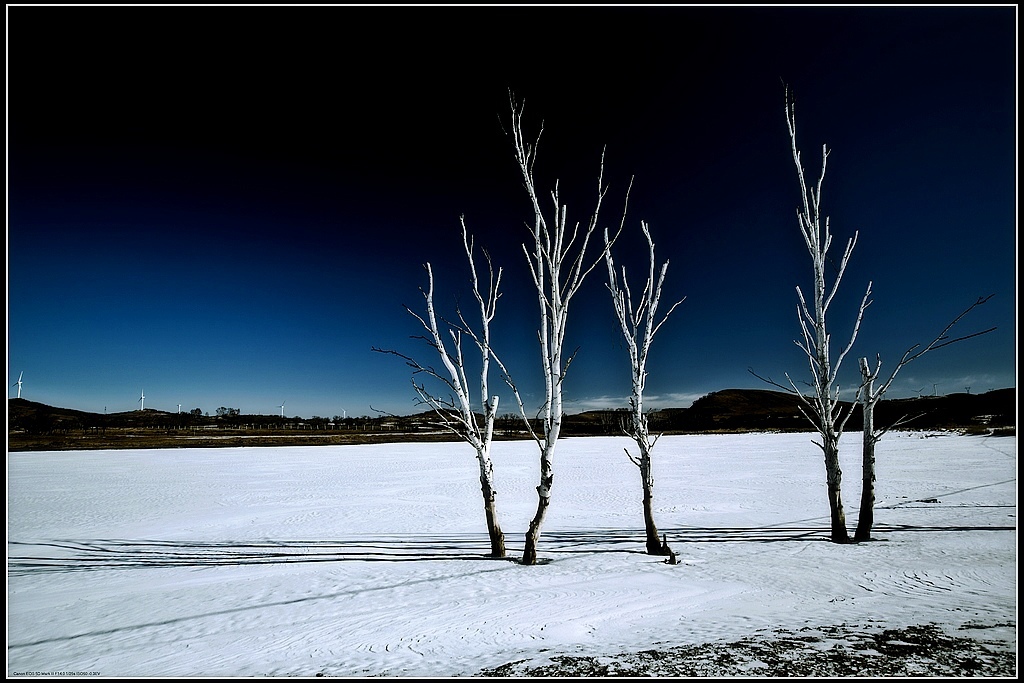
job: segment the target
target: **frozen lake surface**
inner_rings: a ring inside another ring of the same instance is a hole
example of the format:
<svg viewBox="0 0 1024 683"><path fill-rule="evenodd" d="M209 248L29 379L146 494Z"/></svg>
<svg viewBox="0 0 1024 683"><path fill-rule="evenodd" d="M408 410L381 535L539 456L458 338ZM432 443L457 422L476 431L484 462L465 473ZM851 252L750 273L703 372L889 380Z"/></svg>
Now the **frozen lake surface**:
<svg viewBox="0 0 1024 683"><path fill-rule="evenodd" d="M822 456L809 434L666 436L654 450L656 521L679 557L676 566L645 554L639 471L624 455L625 437L562 439L556 452L553 500L540 538L538 567L489 558L477 469L471 448L462 443L22 453L8 453L8 674L86 672L104 677L399 676L467 676L513 661L545 662L554 655L604 655L697 643L727 642L756 633L842 625L874 630L936 623L951 632L976 627L1016 645L1016 438L905 431L885 436L878 447L875 541L844 547L827 542L829 521ZM494 446L498 512L512 558L518 558L536 503L538 456L533 442L498 442ZM860 495L860 435L843 436L844 502L852 534Z"/></svg>

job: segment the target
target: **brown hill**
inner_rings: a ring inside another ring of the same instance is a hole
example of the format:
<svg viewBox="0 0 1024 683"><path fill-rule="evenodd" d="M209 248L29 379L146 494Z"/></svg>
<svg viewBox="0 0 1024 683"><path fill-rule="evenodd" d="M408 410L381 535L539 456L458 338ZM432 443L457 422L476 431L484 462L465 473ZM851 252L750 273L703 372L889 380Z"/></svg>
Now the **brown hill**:
<svg viewBox="0 0 1024 683"><path fill-rule="evenodd" d="M151 410L101 414L55 407L22 399L8 399L8 450L63 450L67 449L172 447L185 442L190 446L254 445L302 443L312 445L313 435L325 443L354 443L372 436L373 440L451 440L456 438L438 429L433 414L352 418L336 423L323 418L309 419L246 415L199 416ZM650 415L651 431L665 433L711 433L757 431L810 431L810 424L800 411L800 398L777 390L728 389L706 395L687 408L654 410ZM909 417L906 428L992 430L1014 433L1016 421L1016 389L1008 388L975 395L965 393L883 401L876 407L876 426L883 428ZM562 433L567 436L621 435L625 410L600 410L565 416ZM497 438L526 438L518 418L503 415L496 426ZM860 408L856 407L846 427L849 432L861 429Z"/></svg>
<svg viewBox="0 0 1024 683"><path fill-rule="evenodd" d="M801 400L794 395L778 391L747 389L728 389L707 394L685 409L663 409L650 413L651 431L686 433L703 433L749 431L806 431L812 428L800 410ZM904 418L912 418L905 427L915 429L993 428L1016 427L1016 389L1007 388L976 395L963 393L906 399L882 400L875 409L876 425L880 428L888 427ZM566 432L580 434L621 434L620 421L628 416L623 410L611 411L588 411L565 419ZM845 427L849 431L859 430L863 427L859 405Z"/></svg>

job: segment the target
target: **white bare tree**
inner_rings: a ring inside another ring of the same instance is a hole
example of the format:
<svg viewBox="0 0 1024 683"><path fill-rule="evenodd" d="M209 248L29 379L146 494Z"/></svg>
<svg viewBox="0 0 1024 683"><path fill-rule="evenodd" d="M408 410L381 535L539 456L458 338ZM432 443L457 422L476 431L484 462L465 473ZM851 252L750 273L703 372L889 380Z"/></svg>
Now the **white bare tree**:
<svg viewBox="0 0 1024 683"><path fill-rule="evenodd" d="M918 344L907 349L887 379L879 385L874 385L880 376L882 363L878 354L873 368L865 356L859 359L862 382L857 399L862 409L863 420L862 473L862 492L857 526L854 536L854 542L870 541L874 518L873 513L875 498L875 446L888 431L909 422L908 416L904 416L889 426L881 429L875 427L874 410L902 368L930 351L993 331L995 327L956 338L949 338L948 332L972 310L988 301L992 295L978 299L949 323L924 349Z"/></svg>
<svg viewBox="0 0 1024 683"><path fill-rule="evenodd" d="M604 257L604 251L591 261L587 255L592 235L598 226L600 207L607 191L603 181L604 157L602 153L598 176L596 206L586 225L570 225L567 207L561 203L557 181L550 197L554 209L550 219L545 215L534 179L533 169L543 125L533 143L526 142L522 122L524 105L510 93L511 122L510 135L514 145L515 156L534 214L531 246L523 245L538 298L540 321L538 332L544 387L544 401L539 410L539 432L533 426L520 396L507 370L502 366L506 382L512 388L528 430L538 446L540 457L540 477L537 510L528 527L522 561L526 566L537 563L537 547L542 526L550 501L554 477L553 460L563 421L563 382L576 352L566 355L564 346L570 304L588 275ZM622 230L621 221L616 237Z"/></svg>
<svg viewBox="0 0 1024 683"><path fill-rule="evenodd" d="M871 286L869 282L858 311L849 342L833 362L831 355L831 336L827 329L826 316L841 282L857 240L857 231L848 241L831 285L827 284L827 266L832 263L828 256L833 237L827 216L821 215L821 195L828 154L827 146L823 145L820 177L813 188L808 187L796 139L795 109L787 87L785 93L785 110L793 160L795 164L802 196L802 205L797 210L799 228L812 261L814 281L813 299L809 303L800 287L796 288L798 299L797 314L803 339L794 341L807 355L811 377L810 395L805 395L787 373L788 386L766 379L772 384L793 393L800 399L802 412L822 438L816 444L823 450L830 512L831 541L837 543L850 542L841 495L842 473L839 460L839 444L841 435L853 409L853 401L844 408L840 400L840 388L837 378L842 363L854 344L866 309L870 304Z"/></svg>
<svg viewBox="0 0 1024 683"><path fill-rule="evenodd" d="M647 364L650 349L654 336L675 309L685 298L675 302L659 321L657 314L669 262L665 261L657 273L654 243L647 222L641 222L641 227L648 244L649 266L645 285L635 306L624 265L621 269L621 282L617 272L612 254L608 229L604 230L605 248L605 260L608 272L608 285L613 305L625 342L631 365L632 383L629 404L629 423L623 428L637 445L639 454L636 458L626 449L626 455L640 470L643 494L643 507L647 553L653 555L670 555L671 551L666 539L660 538L653 512L653 494L654 482L651 459L651 453L660 435L651 436L644 404L644 392L648 373Z"/></svg>
<svg viewBox="0 0 1024 683"><path fill-rule="evenodd" d="M500 293L501 269L495 271L489 255L484 250L488 279L486 291L481 292L472 237L468 235L464 218L460 218L464 250L469 264L473 294L479 307L480 325L478 333L466 320L461 310L457 308L458 323L444 322L447 329L443 334L434 303L434 281L433 270L429 262L424 266L428 276L428 289L423 293L426 307L425 317L406 306L406 310L419 321L426 334L415 337L423 340L436 351L444 367L444 372L420 363L413 358L393 350L373 349L403 358L413 370L412 384L421 403L428 405L438 417L440 425L473 447L480 470L480 483L490 544L490 557L500 558L506 555L504 535L498 520L491 449L494 424L498 408L498 396L490 396L488 384L490 361L493 356L490 339L490 325L494 317ZM483 415L482 425L475 411L473 393L463 349L464 336L470 338L480 352L479 398ZM422 382L416 382L419 375L427 375L449 391L448 398L434 393Z"/></svg>

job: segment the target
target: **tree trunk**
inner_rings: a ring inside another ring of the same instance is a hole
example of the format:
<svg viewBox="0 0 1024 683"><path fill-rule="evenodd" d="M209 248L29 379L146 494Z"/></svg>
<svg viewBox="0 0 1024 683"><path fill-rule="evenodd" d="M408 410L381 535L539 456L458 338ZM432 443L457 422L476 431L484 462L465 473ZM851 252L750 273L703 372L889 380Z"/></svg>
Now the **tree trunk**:
<svg viewBox="0 0 1024 683"><path fill-rule="evenodd" d="M865 442L863 448L863 481L858 523L853 541L858 542L871 540L871 533L873 526L873 508L875 501L875 492L874 485L876 480L874 468L875 460L875 442L873 438L869 439L865 429Z"/></svg>
<svg viewBox="0 0 1024 683"><path fill-rule="evenodd" d="M491 550L490 556L494 558L501 558L505 557L504 535L497 518L495 506L495 493L493 483L493 465L490 455L490 448L492 441L494 423L497 415L499 396L492 396L489 403L485 403L485 428L482 447L478 449L478 461L480 465L480 479L487 527L490 540ZM482 380L482 395L487 397L486 373Z"/></svg>
<svg viewBox="0 0 1024 683"><path fill-rule="evenodd" d="M652 504L652 493L649 488L645 486L644 497L643 502L646 538L646 548L647 554L660 556L669 554L667 543L663 543L661 539L653 517Z"/></svg>
<svg viewBox="0 0 1024 683"><path fill-rule="evenodd" d="M538 496L538 505L536 513L529 525L525 540L524 553L522 559L522 565L535 565L537 561L537 548L541 528L550 502L551 488L553 481L553 470L551 460L551 450L553 450L553 444L549 444L541 454L541 473L540 484L537 488Z"/></svg>
<svg viewBox="0 0 1024 683"><path fill-rule="evenodd" d="M478 460L480 467L480 480L487 528L490 541L490 557L497 558L504 558L506 553L503 532L498 521L495 500L496 495L493 484L493 470L489 455L489 449L481 449L478 453ZM489 447L489 440L486 447Z"/></svg>
<svg viewBox="0 0 1024 683"><path fill-rule="evenodd" d="M841 485L842 473L839 462L838 440L833 435L824 441L824 448L828 498L830 509L831 533L831 542L840 544L849 543L850 539L847 531L845 514L841 498Z"/></svg>
<svg viewBox="0 0 1024 683"><path fill-rule="evenodd" d="M484 501L484 506L486 521L490 542L490 557L495 558L504 558L506 553L503 532L497 519L497 515L495 505L495 496L489 482L482 478L481 482Z"/></svg>
<svg viewBox="0 0 1024 683"><path fill-rule="evenodd" d="M645 526L646 544L646 550L649 555L667 556L670 552L667 545L661 538L654 519L653 510L653 476L651 470L651 457L648 449L641 447L640 468L643 490L643 510Z"/></svg>
<svg viewBox="0 0 1024 683"><path fill-rule="evenodd" d="M871 539L871 532L873 524L873 508L875 501L875 446L876 442L873 411L876 403L872 378L867 368L866 361L862 360L861 369L865 384L863 391L867 399L862 403L863 419L862 483L862 488L857 528L854 537L855 542L867 541Z"/></svg>

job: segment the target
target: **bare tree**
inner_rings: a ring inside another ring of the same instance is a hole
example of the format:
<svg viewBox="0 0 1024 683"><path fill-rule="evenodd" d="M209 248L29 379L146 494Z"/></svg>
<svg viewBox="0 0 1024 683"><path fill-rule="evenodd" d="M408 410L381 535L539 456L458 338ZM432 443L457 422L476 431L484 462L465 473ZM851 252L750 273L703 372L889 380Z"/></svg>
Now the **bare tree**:
<svg viewBox="0 0 1024 683"><path fill-rule="evenodd" d="M647 359L654 336L675 309L685 298L674 303L659 321L657 315L669 262L665 260L656 276L655 246L646 222L641 222L641 227L648 244L649 266L646 283L635 307L624 265L621 269L620 283L611 251L608 229L604 230L605 256L609 280L608 285L613 305L626 344L631 366L632 379L628 428L624 426L626 432L637 444L639 456L635 457L626 449L626 455L640 470L643 493L643 506L647 553L653 555L671 555L666 539L661 539L653 516L653 491L654 483L651 460L651 453L660 435L651 436L648 426L648 417L644 407L644 393L647 376Z"/></svg>
<svg viewBox="0 0 1024 683"><path fill-rule="evenodd" d="M833 301L857 240L857 231L848 241L831 285L827 285L828 252L833 240L828 217L821 216L821 195L828 154L827 146L823 145L820 177L813 188L808 187L796 140L795 108L787 87L785 93L786 118L791 144L792 157L796 168L802 196L802 206L797 209L799 228L812 261L814 280L813 298L810 306L800 287L796 288L798 299L797 313L803 339L794 341L807 355L811 377L809 396L800 391L787 372L788 387L766 379L770 383L796 395L801 401L801 411L821 437L821 442L814 442L823 450L830 510L831 540L836 543L850 542L841 495L842 472L839 461L839 440L852 411L853 403L845 408L840 403L840 388L837 378L842 362L854 344L866 309L870 305L871 283L869 283L859 308L849 342L833 363L831 359L831 337L826 324L826 315Z"/></svg>
<svg viewBox="0 0 1024 683"><path fill-rule="evenodd" d="M506 381L513 390L528 430L538 446L540 455L540 477L537 510L528 527L522 563L530 566L537 563L537 547L542 525L550 503L553 480L553 460L563 421L563 382L576 352L566 355L564 345L570 303L581 287L586 277L604 257L604 251L593 260L586 259L591 238L598 225L600 207L607 191L603 181L604 157L602 153L598 176L596 206L586 225L570 225L567 207L561 203L557 181L551 195L553 213L550 219L546 217L535 184L533 169L543 125L533 144L524 139L522 120L524 106L510 94L511 131L516 160L534 212L531 247L523 246L537 293L540 317L538 340L540 346L545 398L539 412L540 434L533 427L522 400L507 370L502 366ZM621 222L616 237L622 230Z"/></svg>
<svg viewBox="0 0 1024 683"><path fill-rule="evenodd" d="M858 393L858 401L862 408L863 416L862 477L862 492L857 526L854 537L854 542L869 541L874 520L873 513L875 498L875 446L888 431L909 422L908 416L904 416L886 428L879 429L875 427L874 410L902 368L930 351L993 331L994 327L957 338L949 339L948 332L972 310L988 301L992 295L978 299L949 323L927 346L921 348L919 344L908 348L889 376L881 385L875 386L881 372L881 358L877 354L874 368L870 366L867 357L862 357L859 361L862 383Z"/></svg>
<svg viewBox="0 0 1024 683"><path fill-rule="evenodd" d="M491 450L494 424L498 408L498 396L490 396L488 384L490 359L494 356L490 343L490 324L494 317L500 293L501 268L495 272L489 255L484 251L488 274L488 283L485 293L481 292L472 238L468 235L464 218L460 218L464 250L469 264L473 294L479 307L480 331L476 332L467 322L461 310L457 308L458 323L446 322L448 342L442 332L435 309L433 269L428 261L424 266L428 276L428 289L423 293L426 307L425 318L406 306L406 310L419 321L426 334L418 336L437 352L445 370L441 371L396 351L377 349L373 350L398 356L414 369L412 383L420 402L429 405L439 419L439 424L474 448L480 471L480 482L492 558L505 557L504 535L499 523L495 503L496 495ZM469 337L479 350L481 360L479 383L483 419L481 424L474 410L474 402L463 349L463 337ZM425 375L436 380L450 392L447 398L434 393L421 382L417 383L417 375Z"/></svg>

